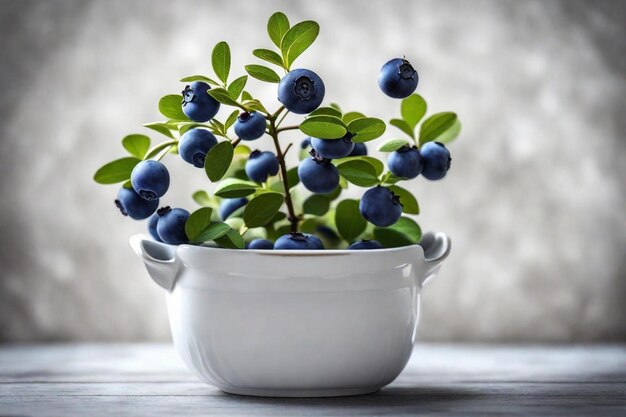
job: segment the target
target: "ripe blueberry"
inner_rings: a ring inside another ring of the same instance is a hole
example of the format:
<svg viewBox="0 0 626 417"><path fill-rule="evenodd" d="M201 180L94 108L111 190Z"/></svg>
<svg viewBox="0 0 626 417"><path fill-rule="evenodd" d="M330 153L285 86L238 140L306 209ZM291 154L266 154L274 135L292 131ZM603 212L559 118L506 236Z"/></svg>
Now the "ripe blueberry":
<svg viewBox="0 0 626 417"><path fill-rule="evenodd" d="M156 213L152 215L148 221L148 229L150 234L156 241L160 242L162 241L157 232L157 225L159 217Z"/></svg>
<svg viewBox="0 0 626 417"><path fill-rule="evenodd" d="M148 217L156 211L158 207L159 201L158 199L152 200L146 200L144 199L132 189L123 187L119 190L115 204L124 216L128 216L136 220L144 219Z"/></svg>
<svg viewBox="0 0 626 417"><path fill-rule="evenodd" d="M359 240L350 245L348 249L355 250L380 249L384 247L377 241L375 240Z"/></svg>
<svg viewBox="0 0 626 417"><path fill-rule="evenodd" d="M198 81L186 86L182 93L182 111L188 118L196 122L206 122L216 115L220 107L220 103L208 94L206 93L211 87L206 83Z"/></svg>
<svg viewBox="0 0 626 417"><path fill-rule="evenodd" d="M185 232L185 224L190 215L187 210L180 208L176 208L172 209L168 206L162 208L157 211L159 218L157 222L157 231L158 235L164 243L176 245L187 243L188 239Z"/></svg>
<svg viewBox="0 0 626 417"><path fill-rule="evenodd" d="M268 249L273 249L274 245L272 241L265 239L255 239L250 242L250 243L246 245L247 249L253 249L257 250Z"/></svg>
<svg viewBox="0 0 626 417"><path fill-rule="evenodd" d="M277 175L279 168L279 163L277 157L272 152L266 151L262 152L258 150L254 150L249 156L249 158L245 165L245 171L248 177L252 180L259 183L265 182L270 175Z"/></svg>
<svg viewBox="0 0 626 417"><path fill-rule="evenodd" d="M336 159L348 156L353 150L355 146L351 139L352 135L348 132L345 136L339 139L331 139L333 140L325 139L311 138L311 146L323 157L329 159Z"/></svg>
<svg viewBox="0 0 626 417"><path fill-rule="evenodd" d="M195 128L187 131L183 134L178 144L178 151L183 160L199 168L205 167L204 166L206 155L211 148L217 144L217 140L211 132L205 129Z"/></svg>
<svg viewBox="0 0 626 417"><path fill-rule="evenodd" d="M170 178L168 170L161 162L153 160L145 160L137 164L133 169L131 173L131 184L135 191L143 198L147 200L154 200L163 196L168 190L170 182Z"/></svg>
<svg viewBox="0 0 626 417"><path fill-rule="evenodd" d="M353 156L367 156L368 152L367 147L364 143L355 143L354 149L352 151L348 156L352 157Z"/></svg>
<svg viewBox="0 0 626 417"><path fill-rule="evenodd" d="M378 80L379 86L384 93L390 97L395 98L403 98L407 97L413 93L417 87L419 78L417 72L406 59L397 58L389 61L383 65L380 71Z"/></svg>
<svg viewBox="0 0 626 417"><path fill-rule="evenodd" d="M324 249L323 244L319 238L311 234L306 234L295 232L289 233L291 234L284 235L277 239L274 245L274 249L279 250L309 250Z"/></svg>
<svg viewBox="0 0 626 417"><path fill-rule="evenodd" d="M422 175L429 180L439 180L445 177L448 170L449 170L451 163L450 151L442 144L438 142L428 142L422 146L420 150L424 160L424 167L422 171Z"/></svg>
<svg viewBox="0 0 626 417"><path fill-rule="evenodd" d="M311 151L312 158L307 158L301 161L298 167L298 175L303 185L310 191L315 193L326 194L335 190L339 184L339 173L336 167L329 160L322 157L314 150Z"/></svg>
<svg viewBox="0 0 626 417"><path fill-rule="evenodd" d="M242 198L238 198L224 199L221 203L219 209L220 217L225 220L234 212L248 203L248 199L244 197L240 197Z"/></svg>
<svg viewBox="0 0 626 417"><path fill-rule="evenodd" d="M281 80L278 87L278 99L290 112L298 114L307 114L318 108L322 102L325 94L325 87L323 82L319 76L311 70L305 69L296 69L291 71L284 77Z"/></svg>
<svg viewBox="0 0 626 417"><path fill-rule="evenodd" d="M311 138L309 137L307 137L303 139L300 144L301 149L305 149L310 146L311 146Z"/></svg>
<svg viewBox="0 0 626 417"><path fill-rule="evenodd" d="M398 197L393 194L387 187L377 186L366 191L360 201L359 208L362 216L371 223L380 227L386 227L396 223L402 213L402 207Z"/></svg>
<svg viewBox="0 0 626 417"><path fill-rule="evenodd" d="M254 140L260 138L265 133L266 125L266 117L255 111L250 113L244 112L239 115L234 125L235 134L243 140Z"/></svg>
<svg viewBox="0 0 626 417"><path fill-rule="evenodd" d="M390 171L397 177L406 178L416 178L422 171L424 163L423 158L419 151L416 147L411 147L406 145L389 155L387 163Z"/></svg>

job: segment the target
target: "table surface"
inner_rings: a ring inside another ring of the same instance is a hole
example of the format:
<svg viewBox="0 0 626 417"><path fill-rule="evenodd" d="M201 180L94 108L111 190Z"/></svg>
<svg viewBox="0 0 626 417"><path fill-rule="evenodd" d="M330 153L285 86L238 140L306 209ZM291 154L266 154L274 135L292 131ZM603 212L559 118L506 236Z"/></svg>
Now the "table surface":
<svg viewBox="0 0 626 417"><path fill-rule="evenodd" d="M248 397L229 395L196 380L186 369L171 345L143 344L91 344L39 346L6 345L0 348L0 415L38 416L157 415L282 416L369 416L435 415L439 416L498 415L575 415L596 416L605 415L626 416L626 346L495 346L418 344L407 367L397 380L376 394L352 397L316 399L287 399Z"/></svg>

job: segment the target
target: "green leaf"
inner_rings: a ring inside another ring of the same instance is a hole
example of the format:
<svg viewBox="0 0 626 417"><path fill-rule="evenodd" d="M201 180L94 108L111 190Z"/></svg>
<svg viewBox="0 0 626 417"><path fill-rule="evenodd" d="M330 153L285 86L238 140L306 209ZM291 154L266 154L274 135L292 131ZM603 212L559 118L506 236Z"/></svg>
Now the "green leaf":
<svg viewBox="0 0 626 417"><path fill-rule="evenodd" d="M249 201L244 212L243 217L246 226L250 228L263 226L270 222L279 210L283 203L284 198L282 194L274 192L265 192L258 195Z"/></svg>
<svg viewBox="0 0 626 417"><path fill-rule="evenodd" d="M275 45L280 48L283 37L290 27L289 21L286 15L280 12L276 12L269 18L267 28L268 33L270 38Z"/></svg>
<svg viewBox="0 0 626 417"><path fill-rule="evenodd" d="M122 143L123 147L132 155L142 160L150 146L151 141L149 137L145 135L139 134L132 134L123 138Z"/></svg>
<svg viewBox="0 0 626 417"><path fill-rule="evenodd" d="M256 49L253 51L253 55L261 59L276 65L283 67L283 63L282 58L279 54L273 51L266 49Z"/></svg>
<svg viewBox="0 0 626 417"><path fill-rule="evenodd" d="M250 112L253 111L259 111L265 114L270 114L267 110L259 100L255 99L248 101L244 101L243 105L246 109L246 110Z"/></svg>
<svg viewBox="0 0 626 417"><path fill-rule="evenodd" d="M334 160L333 162L338 166L343 163L349 161L363 161L371 165L375 169L376 176L380 176L384 170L384 164L379 160L373 157L369 156L357 156L355 157L348 157Z"/></svg>
<svg viewBox="0 0 626 417"><path fill-rule="evenodd" d="M356 159L354 160L348 160L337 165L340 174L351 183L363 187L369 187L378 184L379 181L377 176L375 167L365 161Z"/></svg>
<svg viewBox="0 0 626 417"><path fill-rule="evenodd" d="M419 94L413 94L408 97L402 100L401 105L401 114L404 121L408 124L412 131L414 130L416 126L425 114L427 109L427 103Z"/></svg>
<svg viewBox="0 0 626 417"><path fill-rule="evenodd" d="M384 228L376 227L373 231L374 237L383 247L388 248L407 246L414 244L411 239L402 233L396 230L389 228Z"/></svg>
<svg viewBox="0 0 626 417"><path fill-rule="evenodd" d="M213 202L207 192L203 190L199 190L195 192L194 192L192 196L192 199L199 205L205 207L211 207L213 206Z"/></svg>
<svg viewBox="0 0 626 417"><path fill-rule="evenodd" d="M237 119L239 114L239 110L234 110L228 117L225 122L224 125L224 129L227 130L234 124Z"/></svg>
<svg viewBox="0 0 626 417"><path fill-rule="evenodd" d="M208 207L203 207L191 213L185 224L185 232L187 236L190 241L194 242L197 237L211 222L212 208Z"/></svg>
<svg viewBox="0 0 626 417"><path fill-rule="evenodd" d="M215 189L214 194L222 198L235 198L244 197L250 195L254 193L258 187L257 184L252 182L234 178L227 178L219 183Z"/></svg>
<svg viewBox="0 0 626 417"><path fill-rule="evenodd" d="M206 155L204 167L206 173L211 182L219 181L225 174L230 166L234 153L232 145L229 141L223 141L212 147Z"/></svg>
<svg viewBox="0 0 626 417"><path fill-rule="evenodd" d="M237 100L241 94L247 82L248 77L244 75L238 78L231 82L227 89L228 92L231 97L235 100Z"/></svg>
<svg viewBox="0 0 626 417"><path fill-rule="evenodd" d="M445 132L436 139L438 143L446 144L451 142L457 138L460 133L461 129L461 124L459 120L457 119L452 127L451 127Z"/></svg>
<svg viewBox="0 0 626 417"><path fill-rule="evenodd" d="M402 216L398 221L388 228L397 231L405 235L413 244L417 244L420 240L422 234L420 226L412 219L408 217Z"/></svg>
<svg viewBox="0 0 626 417"><path fill-rule="evenodd" d="M342 238L349 242L351 242L357 237L364 232L367 226L367 222L360 213L358 200L347 199L342 201L337 205L335 213L335 223L338 232Z"/></svg>
<svg viewBox="0 0 626 417"><path fill-rule="evenodd" d="M304 201L303 206L303 212L306 214L310 214L318 216L322 216L327 213L330 207L330 203L331 201L327 195L319 194L313 194Z"/></svg>
<svg viewBox="0 0 626 417"><path fill-rule="evenodd" d="M301 131L307 135L318 138L329 139L337 139L343 137L347 132L347 130L341 119L332 116L324 115L314 116L306 118L299 126Z"/></svg>
<svg viewBox="0 0 626 417"><path fill-rule="evenodd" d="M215 73L220 80L225 84L227 83L231 62L231 55L229 45L223 41L216 44L212 52L212 66Z"/></svg>
<svg viewBox="0 0 626 417"><path fill-rule="evenodd" d="M432 141L436 141L441 136L454 126L458 116L452 112L444 112L432 115L423 122L420 129L419 139L420 145Z"/></svg>
<svg viewBox="0 0 626 417"><path fill-rule="evenodd" d="M251 76L261 81L275 83L279 83L280 79L279 75L273 70L265 66L252 64L253 65L246 65L245 68L246 72Z"/></svg>
<svg viewBox="0 0 626 417"><path fill-rule="evenodd" d="M389 172L385 175L383 185L392 185L398 183L398 182L403 180L403 178L398 177Z"/></svg>
<svg viewBox="0 0 626 417"><path fill-rule="evenodd" d="M186 123L188 124L183 124L179 125L179 133L181 136L189 130L196 128L203 127L207 126L201 123Z"/></svg>
<svg viewBox="0 0 626 417"><path fill-rule="evenodd" d="M226 234L220 237L214 239L215 242L222 247L230 249L245 249L245 241L241 235L238 231L231 228Z"/></svg>
<svg viewBox="0 0 626 417"><path fill-rule="evenodd" d="M400 198L400 202L403 207L402 212L406 214L416 214L416 215L420 213L419 205L416 199L411 192L403 188L396 185L393 185L387 188Z"/></svg>
<svg viewBox="0 0 626 417"><path fill-rule="evenodd" d="M128 180L133 169L141 160L134 157L125 157L106 164L97 170L93 177L95 181L100 184L113 184L126 181Z"/></svg>
<svg viewBox="0 0 626 417"><path fill-rule="evenodd" d="M338 110L332 107L319 107L319 108L310 113L308 117L322 115L326 115L336 117L341 119L342 115L342 113Z"/></svg>
<svg viewBox="0 0 626 417"><path fill-rule="evenodd" d="M169 119L189 121L189 120L182 110L182 95L166 95L159 100L158 106L160 113Z"/></svg>
<svg viewBox="0 0 626 417"><path fill-rule="evenodd" d="M142 125L145 127L155 131L164 135L174 140L174 136L166 123L158 122L151 122L153 123L149 123Z"/></svg>
<svg viewBox="0 0 626 417"><path fill-rule="evenodd" d="M356 143L369 141L379 137L386 131L386 126L383 120L375 118L370 118L366 117L366 118L355 119L349 123L347 128L349 132L353 134L352 141Z"/></svg>
<svg viewBox="0 0 626 417"><path fill-rule="evenodd" d="M420 240L422 234L421 229L417 223L410 218L403 216L393 225L386 228L378 227L374 228L374 237L385 247L399 247L417 244Z"/></svg>
<svg viewBox="0 0 626 417"><path fill-rule="evenodd" d="M225 223L221 222L212 222L203 230L197 235L195 239L195 243L200 243L215 240L226 234L231 229L229 225Z"/></svg>
<svg viewBox="0 0 626 417"><path fill-rule="evenodd" d="M343 123L348 124L354 120L367 117L365 115L359 112L349 112L343 115Z"/></svg>
<svg viewBox="0 0 626 417"><path fill-rule="evenodd" d="M244 90L242 93L241 98L243 102L254 100L254 99L251 94L247 91Z"/></svg>
<svg viewBox="0 0 626 417"><path fill-rule="evenodd" d="M232 106L239 107L239 105L236 100L232 99L232 98L227 90L223 88L216 88L208 90L208 94L221 103Z"/></svg>
<svg viewBox="0 0 626 417"><path fill-rule="evenodd" d="M300 181L298 173L298 169L297 167L293 167L287 171L287 181L290 189L296 186Z"/></svg>
<svg viewBox="0 0 626 417"><path fill-rule="evenodd" d="M280 47L287 69L291 68L291 65L299 55L307 49L316 39L319 33L319 25L313 21L304 21L295 25L284 34Z"/></svg>
<svg viewBox="0 0 626 417"><path fill-rule="evenodd" d="M245 145L240 142L236 147L235 146L234 153L235 157L248 157L251 152L251 148Z"/></svg>
<svg viewBox="0 0 626 417"><path fill-rule="evenodd" d="M342 112L341 108L338 103L333 102L329 104L330 107L335 109L341 113Z"/></svg>
<svg viewBox="0 0 626 417"><path fill-rule="evenodd" d="M389 123L399 129L413 139L415 139L415 135L413 130L408 124L408 123L401 119L391 119Z"/></svg>
<svg viewBox="0 0 626 417"><path fill-rule="evenodd" d="M220 84L216 82L216 81L208 77L201 75L192 75L194 76L189 76L181 79L180 81L183 82L193 82L200 81L216 86Z"/></svg>
<svg viewBox="0 0 626 417"><path fill-rule="evenodd" d="M148 151L144 158L145 160L150 159L158 155L161 151L165 151L169 150L169 148L177 144L177 140L172 140L164 142L154 146L153 148Z"/></svg>
<svg viewBox="0 0 626 417"><path fill-rule="evenodd" d="M406 140L402 139L390 139L381 144L378 148L378 151L385 152L392 152L397 150L409 144Z"/></svg>

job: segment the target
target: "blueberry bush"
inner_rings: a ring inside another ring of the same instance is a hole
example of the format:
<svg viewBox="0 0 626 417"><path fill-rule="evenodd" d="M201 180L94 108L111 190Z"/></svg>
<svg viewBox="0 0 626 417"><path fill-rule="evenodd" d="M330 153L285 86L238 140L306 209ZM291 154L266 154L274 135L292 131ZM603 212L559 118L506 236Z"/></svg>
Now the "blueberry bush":
<svg viewBox="0 0 626 417"><path fill-rule="evenodd" d="M123 138L122 145L129 155L98 168L93 179L100 184L121 184L115 203L122 214L137 220L148 219L148 230L154 239L170 244L203 244L209 242L231 249L316 249L328 248L374 249L415 244L421 239L421 228L410 215L418 215L420 209L416 198L400 183L421 176L429 180L439 180L446 176L451 160L446 144L458 137L462 125L454 112L435 113L426 118L427 103L416 91L419 74L405 57L392 59L382 65L378 81L379 88L388 97L400 100L400 117L388 121L404 136L385 140L377 149L388 154L387 164L368 154L368 143L385 135L387 125L383 120L355 111L344 111L335 102L323 107L325 88L323 80L311 69L293 68L296 60L318 38L319 26L315 21L303 21L292 26L285 14L278 12L270 17L266 28L275 49L254 49L252 55L266 63L245 65L246 75L232 78L230 46L220 41L213 49L211 57L214 76L195 75L182 78L184 88L181 94L170 94L161 98L157 107L166 120L143 125L165 138L155 145L145 134L132 134ZM201 207L191 213L183 208L171 208L160 203L170 187L170 174L161 160L177 156L196 168L203 169L209 181L217 184L212 195L201 189L195 192L192 199ZM277 84L278 102L273 110L247 89L249 76L261 82ZM281 141L281 133L297 130L304 135L299 147L299 165L288 168L285 157L294 144ZM366 188L360 200L340 197L351 186ZM273 151L252 150L253 141L271 140ZM289 114L298 115L299 123L284 123Z"/></svg>

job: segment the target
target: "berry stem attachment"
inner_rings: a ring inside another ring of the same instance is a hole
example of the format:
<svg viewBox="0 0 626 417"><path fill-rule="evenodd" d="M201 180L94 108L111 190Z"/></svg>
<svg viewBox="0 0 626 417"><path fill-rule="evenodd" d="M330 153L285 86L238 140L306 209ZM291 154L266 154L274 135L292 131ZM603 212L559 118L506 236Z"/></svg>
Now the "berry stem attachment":
<svg viewBox="0 0 626 417"><path fill-rule="evenodd" d="M279 131L276 126L276 119L284 109L282 105L274 114L269 117L269 135L272 137L275 147L285 194L285 201L288 211L288 219L290 223L292 233L298 232L298 224L299 220L295 213L294 207L290 191L290 187L288 181L287 169L285 159L285 155L289 147L283 153L278 139Z"/></svg>

